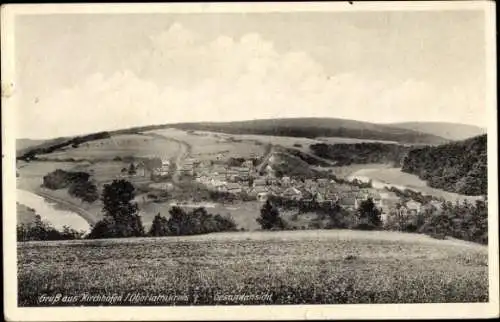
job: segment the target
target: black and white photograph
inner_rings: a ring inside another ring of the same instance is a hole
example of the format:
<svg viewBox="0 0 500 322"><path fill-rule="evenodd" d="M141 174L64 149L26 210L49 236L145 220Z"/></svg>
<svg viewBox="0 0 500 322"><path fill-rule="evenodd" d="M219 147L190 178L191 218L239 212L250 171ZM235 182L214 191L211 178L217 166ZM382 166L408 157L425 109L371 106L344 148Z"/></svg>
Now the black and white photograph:
<svg viewBox="0 0 500 322"><path fill-rule="evenodd" d="M498 221L495 3L490 1L408 2L344 2L324 3L227 3L3 5L2 10L2 113L4 270L6 317L12 321L42 321L176 319L304 319L384 317L498 317Z"/></svg>

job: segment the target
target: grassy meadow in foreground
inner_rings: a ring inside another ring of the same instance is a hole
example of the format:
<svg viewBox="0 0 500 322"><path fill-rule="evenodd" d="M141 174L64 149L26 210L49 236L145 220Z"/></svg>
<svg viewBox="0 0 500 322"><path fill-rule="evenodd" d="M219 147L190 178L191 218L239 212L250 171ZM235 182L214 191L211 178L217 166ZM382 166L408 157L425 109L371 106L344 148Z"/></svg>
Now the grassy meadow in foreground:
<svg viewBox="0 0 500 322"><path fill-rule="evenodd" d="M252 304L389 303L486 302L488 297L487 247L455 240L435 240L426 236L391 232L369 232L341 230L312 231L220 233L199 236L53 242L18 242L18 300L20 306L36 306L51 305L37 302L41 295L50 296L59 293L68 296L85 294L142 294L184 297L182 302L166 303L144 299L120 305ZM268 297L239 299L217 296L222 294L269 295ZM57 305L66 305L58 301Z"/></svg>

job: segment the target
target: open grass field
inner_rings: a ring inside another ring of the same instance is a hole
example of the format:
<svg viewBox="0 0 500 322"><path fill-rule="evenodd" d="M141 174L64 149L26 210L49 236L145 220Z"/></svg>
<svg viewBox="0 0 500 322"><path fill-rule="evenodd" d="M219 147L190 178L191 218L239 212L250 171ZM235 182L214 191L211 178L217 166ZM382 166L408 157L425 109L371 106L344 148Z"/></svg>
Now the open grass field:
<svg viewBox="0 0 500 322"><path fill-rule="evenodd" d="M265 151L265 147L257 144L250 140L239 140L237 135L229 135L215 132L187 131L171 128L167 128L167 129L144 132L145 134L152 133L158 134L170 138L185 142L192 147L191 155L196 158L203 160L216 160L219 155L226 159L230 157L241 157L245 158L262 155Z"/></svg>
<svg viewBox="0 0 500 322"><path fill-rule="evenodd" d="M143 238L120 240L108 240L18 243L18 305L23 306L52 305L37 301L42 294L49 296L59 293L68 296L85 294L117 294L125 297L127 293L172 296L180 296L183 300L174 304L244 304L362 303L483 302L488 301L487 247L455 240L434 240L427 236L392 232L371 232L341 230L317 231L251 232L221 233L187 237ZM223 300L215 295L267 294L266 301L256 297L250 302ZM126 305L168 305L174 303L151 302L146 298ZM87 305L98 305L94 302L81 303ZM66 305L59 301L54 305Z"/></svg>
<svg viewBox="0 0 500 322"><path fill-rule="evenodd" d="M110 138L91 141L81 144L77 147L70 146L61 150L48 154L42 154L38 157L52 160L72 158L76 160L111 160L117 157L126 157L130 156L137 157L149 157L154 156L170 158L176 156L179 152L180 148L179 144L173 141L163 140L159 140L155 138L137 134L127 134L125 135L114 135Z"/></svg>

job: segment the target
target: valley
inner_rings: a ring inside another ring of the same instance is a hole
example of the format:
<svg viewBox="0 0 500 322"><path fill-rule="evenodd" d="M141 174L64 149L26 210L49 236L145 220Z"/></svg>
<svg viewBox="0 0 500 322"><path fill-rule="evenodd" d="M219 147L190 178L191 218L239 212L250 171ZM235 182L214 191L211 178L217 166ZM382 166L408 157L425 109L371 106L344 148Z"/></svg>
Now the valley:
<svg viewBox="0 0 500 322"><path fill-rule="evenodd" d="M26 230L36 222L36 214L44 222L60 231L70 228L68 240L18 242L19 302L24 306L41 306L32 300L36 294L60 292L75 294L90 290L97 293L107 291L156 293L160 290L187 296L177 305L230 304L210 296L215 291L226 293L233 289L258 294L270 294L265 303L256 300L254 304L362 303L483 302L488 300L487 275L487 236L458 231L449 232L444 238L428 227L443 202L482 200L480 196L466 196L430 187L415 175L401 171L397 161L413 146L386 141L339 137L306 138L257 134L226 133L170 127L127 130L69 144L63 143L53 150L46 140L39 152L17 160L18 224ZM146 237L161 228L157 219L162 217L170 232L151 237L87 239L105 218L103 195L106 187L118 180L130 183L134 190L133 199ZM88 174L87 185L94 186L99 198L86 201L74 195L75 182L58 187L58 174ZM373 231L362 231L359 214L366 201L371 199L380 216L379 226ZM283 228L266 231L260 221L263 210L269 202L277 208ZM199 229L193 236L175 235L175 213L180 212L190 220L183 229ZM205 233L201 229L213 229L214 222L201 223L200 211L210 218L228 218L231 227ZM194 284L202 286L195 300L192 295ZM48 279L56 281L49 287L37 282ZM415 293L414 289L425 287L425 293ZM54 259L42 265L45 257ZM130 305L149 304L139 301ZM475 292L467 292L473 284ZM474 243L456 238L478 241Z"/></svg>

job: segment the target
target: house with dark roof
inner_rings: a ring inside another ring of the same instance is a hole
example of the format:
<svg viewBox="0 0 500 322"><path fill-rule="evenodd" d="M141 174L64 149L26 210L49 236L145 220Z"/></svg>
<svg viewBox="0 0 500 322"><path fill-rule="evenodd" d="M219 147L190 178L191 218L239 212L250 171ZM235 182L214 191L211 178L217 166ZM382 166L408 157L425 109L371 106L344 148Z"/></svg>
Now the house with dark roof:
<svg viewBox="0 0 500 322"><path fill-rule="evenodd" d="M266 179L255 179L253 182L253 187L262 186L268 185L267 184L267 183Z"/></svg>

